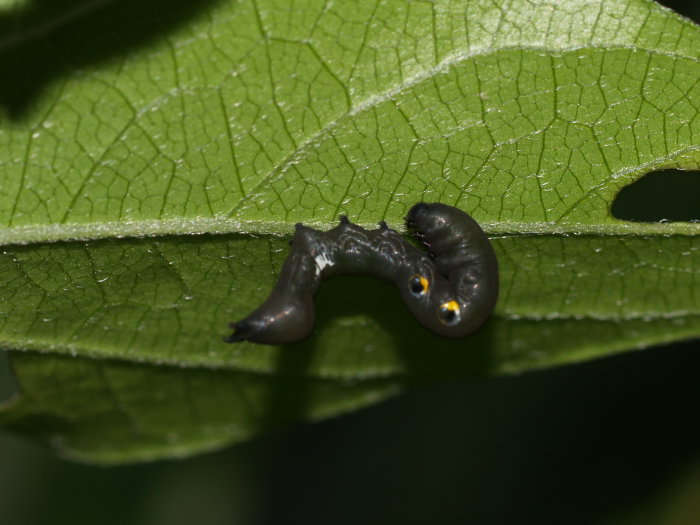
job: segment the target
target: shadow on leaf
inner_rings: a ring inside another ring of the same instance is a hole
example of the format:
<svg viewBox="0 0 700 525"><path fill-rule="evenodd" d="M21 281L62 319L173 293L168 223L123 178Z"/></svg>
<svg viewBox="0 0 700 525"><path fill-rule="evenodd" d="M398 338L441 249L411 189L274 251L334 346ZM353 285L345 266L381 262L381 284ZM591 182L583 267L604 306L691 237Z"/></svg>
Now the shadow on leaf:
<svg viewBox="0 0 700 525"><path fill-rule="evenodd" d="M42 93L46 85L58 79L101 62L123 59L125 55L162 38L177 28L187 23L220 0L183 1L95 0L28 0L16 8L0 12L0 68L3 72L3 81L0 85L0 106L4 107L11 118L19 119Z"/></svg>
<svg viewBox="0 0 700 525"><path fill-rule="evenodd" d="M358 316L366 317L389 333L393 343L387 351L398 352L398 360L404 365L404 373L391 375L391 381L406 387L453 379L483 375L491 366L491 354L492 324L488 323L473 335L460 339L447 339L431 332L420 325L407 310L394 286L374 278L360 275L334 277L324 283L315 299L316 313L316 332L307 340L283 347L279 350L275 372L276 380L270 391L262 424L262 428L271 428L285 421L301 421L308 417L312 393L316 382L325 381L309 374L313 360L319 352L343 351L343 349L321 348L322 341L318 333L338 318ZM386 378L380 377L374 379L358 378L359 382L375 381L380 385Z"/></svg>

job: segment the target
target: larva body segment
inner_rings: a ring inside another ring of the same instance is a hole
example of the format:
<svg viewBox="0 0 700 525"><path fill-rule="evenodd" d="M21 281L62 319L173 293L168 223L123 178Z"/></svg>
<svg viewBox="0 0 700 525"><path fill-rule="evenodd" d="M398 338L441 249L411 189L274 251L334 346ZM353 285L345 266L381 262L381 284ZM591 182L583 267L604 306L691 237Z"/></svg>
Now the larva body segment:
<svg viewBox="0 0 700 525"><path fill-rule="evenodd" d="M291 245L291 250L273 290L264 303L243 320L230 324L235 333L224 339L229 342L248 341L267 344L283 344L303 339L312 331L315 316L313 298L323 278L342 273L363 273L392 281L396 284L405 303L420 323L439 334L448 337L461 337L476 330L492 313L498 294L498 264L489 240L475 221L466 213L447 205L419 203L413 206L406 217L407 227L416 229L416 234L428 249L428 254L418 249L383 222L377 230L366 230L342 217L339 225L326 233L298 224Z"/></svg>
<svg viewBox="0 0 700 525"><path fill-rule="evenodd" d="M407 227L416 229L422 244L433 254L437 272L446 277L449 284L448 296L456 299L460 306L462 320L451 329L448 336L461 337L472 332L481 326L491 314L497 301L499 286L499 275L497 258L489 239L475 220L468 214L456 208L438 203L431 204L419 203L412 207L406 218Z"/></svg>

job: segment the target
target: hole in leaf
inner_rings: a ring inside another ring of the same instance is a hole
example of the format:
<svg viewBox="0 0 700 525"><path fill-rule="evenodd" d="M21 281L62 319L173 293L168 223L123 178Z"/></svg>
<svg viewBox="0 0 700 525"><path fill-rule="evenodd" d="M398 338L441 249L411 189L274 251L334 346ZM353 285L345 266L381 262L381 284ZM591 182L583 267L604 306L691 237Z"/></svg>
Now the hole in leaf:
<svg viewBox="0 0 700 525"><path fill-rule="evenodd" d="M700 172L669 169L649 173L630 185L623 188L616 197L611 208L612 215L618 219L637 222L700 222Z"/></svg>

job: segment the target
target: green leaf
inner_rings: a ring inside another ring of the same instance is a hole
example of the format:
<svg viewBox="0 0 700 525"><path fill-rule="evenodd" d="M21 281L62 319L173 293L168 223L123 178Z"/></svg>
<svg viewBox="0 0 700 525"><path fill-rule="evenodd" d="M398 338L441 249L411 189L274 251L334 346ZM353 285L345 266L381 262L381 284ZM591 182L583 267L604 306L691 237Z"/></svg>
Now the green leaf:
<svg viewBox="0 0 700 525"><path fill-rule="evenodd" d="M9 79L0 88L0 175L3 180L0 203L0 340L11 356L23 394L0 411L2 425L47 440L67 455L92 461L114 462L188 454L240 440L285 422L326 416L373 402L407 386L454 377L517 372L700 335L700 224L689 223L643 224L615 220L608 211L618 190L651 170L700 168L700 30L690 22L646 0L541 2L467 1L349 3L295 2L293 8L270 0L202 2L64 2L48 7L19 4L0 12L0 66ZM326 282L317 298L317 328L310 340L280 348L222 343L228 321L241 318L264 299L277 277L295 221L328 228L342 212L367 227L383 219L399 229L406 209L419 200L444 202L467 210L492 234L502 270L502 293L493 319L473 337L446 341L416 325L390 286L360 276Z"/></svg>
<svg viewBox="0 0 700 525"><path fill-rule="evenodd" d="M383 398L397 391L396 380L379 379L344 384L342 389L333 381L299 377L278 378L252 373L235 373L205 368L193 369L165 366L154 366L78 357L46 356L30 353L18 353L14 360L15 369L27 386L21 399L7 406L3 419L16 430L37 436L60 450L64 456L84 461L116 463L126 461L147 460L162 456L182 456L197 451L214 449L300 418L315 419L339 413Z"/></svg>

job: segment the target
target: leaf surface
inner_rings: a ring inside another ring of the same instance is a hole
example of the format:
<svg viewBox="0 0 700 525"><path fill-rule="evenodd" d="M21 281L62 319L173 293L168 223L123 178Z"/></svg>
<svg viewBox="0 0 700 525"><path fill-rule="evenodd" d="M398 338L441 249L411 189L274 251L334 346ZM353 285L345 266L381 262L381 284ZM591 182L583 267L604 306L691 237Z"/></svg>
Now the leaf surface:
<svg viewBox="0 0 700 525"><path fill-rule="evenodd" d="M695 25L645 0L540 2L478 1L343 3L296 2L292 10L273 1L161 2L146 7L129 2L64 2L43 10L22 3L0 13L0 66L13 77L0 91L0 147L7 153L0 161L0 243L0 342L10 351L23 394L0 410L0 423L47 440L71 457L109 462L187 454L243 439L285 422L325 416L373 402L407 386L451 377L517 372L700 335L700 225L693 223L644 224L615 220L608 211L618 190L653 169L698 169L700 162L700 32ZM317 298L317 328L310 340L279 348L221 342L229 321L241 318L265 298L277 277L295 221L328 229L342 212L366 227L385 219L399 230L406 210L418 200L446 202L470 212L493 237L501 267L502 291L494 317L480 332L464 340L446 341L418 327L389 285L361 277L335 278L324 285Z"/></svg>

